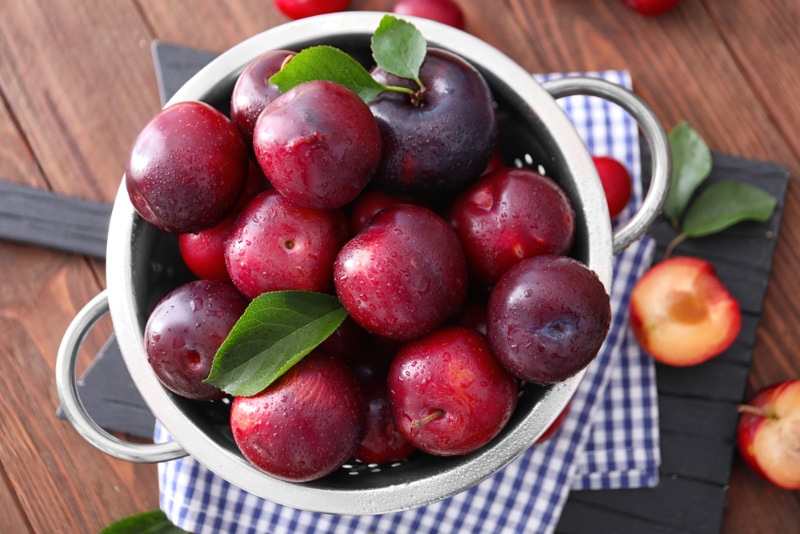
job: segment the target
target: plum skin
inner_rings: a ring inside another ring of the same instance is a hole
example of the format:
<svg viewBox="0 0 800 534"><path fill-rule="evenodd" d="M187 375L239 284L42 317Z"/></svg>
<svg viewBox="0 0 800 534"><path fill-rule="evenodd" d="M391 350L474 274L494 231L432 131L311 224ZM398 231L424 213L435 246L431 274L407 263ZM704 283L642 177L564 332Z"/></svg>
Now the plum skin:
<svg viewBox="0 0 800 534"><path fill-rule="evenodd" d="M486 168L495 152L498 134L497 106L486 81L474 67L456 55L436 48L429 48L419 76L426 88L420 104L414 104L407 94L385 91L369 104L377 120L383 141L383 157L373 180L380 189L390 194L420 198L433 198L454 193L477 178ZM375 68L371 74L380 83L417 89L413 83Z"/></svg>
<svg viewBox="0 0 800 534"><path fill-rule="evenodd" d="M447 456L467 454L486 444L504 428L516 407L519 392L516 380L496 360L484 336L470 328L458 326L441 327L427 335L403 344L392 362L388 376L389 398L393 416L399 430L415 447L433 455Z"/></svg>
<svg viewBox="0 0 800 534"><path fill-rule="evenodd" d="M493 284L509 268L522 259L538 255L551 254L567 255L573 245L576 228L576 218L574 209L567 195L555 181L530 169L516 168L504 168L487 174L472 184L458 196L449 209L448 220L455 230L464 248L471 274L477 279L488 284Z"/></svg>
<svg viewBox="0 0 800 534"><path fill-rule="evenodd" d="M619 161L609 156L592 156L592 159L598 172L607 202L611 219L615 219L627 206L630 200L632 193L632 183L630 174L626 167Z"/></svg>
<svg viewBox="0 0 800 534"><path fill-rule="evenodd" d="M254 197L241 213L231 231L226 244L225 259L227 269L235 286L247 297L252 299L267 291L291 290L324 291L330 290L333 285L332 274L334 261L339 250L346 240L346 219L343 214L333 210L321 210L301 207L293 203L274 190L267 190Z"/></svg>
<svg viewBox="0 0 800 534"><path fill-rule="evenodd" d="M144 341L149 363L162 384L171 391L183 397L195 400L217 400L224 397L225 393L214 385L202 382L208 377L215 354L247 306L247 301L231 284L217 281L197 280L180 286L163 297L149 315L144 332Z"/></svg>
<svg viewBox="0 0 800 534"><path fill-rule="evenodd" d="M456 2L452 0L397 0L392 8L392 12L401 15L407 15L420 17L429 19L449 25L462 30L465 28L465 20L463 12Z"/></svg>
<svg viewBox="0 0 800 534"><path fill-rule="evenodd" d="M276 85L269 82L270 77L279 71L285 60L297 53L289 50L272 50L261 55L249 63L238 77L233 89L231 97L230 113L231 119L237 126L246 140L251 143L256 122L263 109L282 94Z"/></svg>
<svg viewBox="0 0 800 534"><path fill-rule="evenodd" d="M352 372L342 360L318 350L306 356L260 393L247 397L235 397L231 406L230 423L234 438L242 454L258 468L280 479L298 482L315 480L333 472L352 456L364 433L365 405L359 386Z"/></svg>
<svg viewBox="0 0 800 534"><path fill-rule="evenodd" d="M582 263L568 256L544 255L522 260L501 276L490 295L488 312L487 335L493 352L503 366L517 378L539 385L550 385L567 379L586 367L597 354L610 328L611 315L610 298L598 276Z"/></svg>
<svg viewBox="0 0 800 534"><path fill-rule="evenodd" d="M737 445L741 455L749 467L762 477L778 487L788 490L800 490L800 451L797 446L800 435L800 403L800 380L795 379L781 381L762 388L744 405L739 406L740 418L737 425Z"/></svg>
<svg viewBox="0 0 800 534"><path fill-rule="evenodd" d="M340 301L353 319L371 333L398 341L405 341L429 332L457 310L466 295L467 283L467 267L463 252L454 231L442 218L426 208L407 204L387 208L375 215L363 230L341 248L334 263L334 285Z"/></svg>
<svg viewBox="0 0 800 534"><path fill-rule="evenodd" d="M404 436L398 429L393 417L389 400L386 378L383 374L376 374L366 377L358 377L364 397L366 408L366 418L365 433L354 454L356 458L366 463L383 463L400 461L409 457L417 449Z"/></svg>
<svg viewBox="0 0 800 534"><path fill-rule="evenodd" d="M268 179L281 194L301 206L320 209L338 208L354 200L372 178L381 160L381 136L375 119L367 105L350 89L331 81L315 80L298 85L277 98L266 107L259 116L254 128L253 143L256 158Z"/></svg>
<svg viewBox="0 0 800 534"><path fill-rule="evenodd" d="M157 113L139 133L132 147L125 174L125 184L133 207L144 220L161 230L173 233L195 232L214 226L229 214L236 204L246 182L249 162L248 148L238 128L222 113L204 102L188 101L174 104Z"/></svg>

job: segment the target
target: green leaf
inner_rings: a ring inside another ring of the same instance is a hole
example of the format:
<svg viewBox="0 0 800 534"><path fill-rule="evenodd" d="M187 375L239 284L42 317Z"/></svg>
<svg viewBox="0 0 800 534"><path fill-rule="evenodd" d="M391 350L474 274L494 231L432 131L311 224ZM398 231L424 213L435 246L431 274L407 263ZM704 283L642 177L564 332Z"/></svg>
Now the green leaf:
<svg viewBox="0 0 800 534"><path fill-rule="evenodd" d="M663 208L663 212L674 228L678 229L682 217L695 191L709 175L712 167L712 160L710 152L702 137L684 121L670 131L669 136L673 165L672 182L669 193Z"/></svg>
<svg viewBox="0 0 800 534"><path fill-rule="evenodd" d="M132 515L114 522L101 531L100 534L188 534L187 532L171 523L164 512L160 510L155 510Z"/></svg>
<svg viewBox="0 0 800 534"><path fill-rule="evenodd" d="M687 210L683 223L682 232L689 237L701 237L719 232L737 223L748 220L762 222L769 220L773 213L777 203L776 198L760 188L744 183L733 181L721 181L710 185L698 194Z"/></svg>
<svg viewBox="0 0 800 534"><path fill-rule="evenodd" d="M210 373L206 381L233 395L249 396L257 394L279 377L334 332L347 316L346 312L336 297L331 295L307 291L276 291L262 294L253 300L221 346L215 356Z"/></svg>
<svg viewBox="0 0 800 534"><path fill-rule="evenodd" d="M373 56L378 66L387 72L402 78L412 79L422 86L419 76L421 66L424 61L427 50L427 43L425 38L413 24L391 15L385 15L382 19L372 38L371 45Z"/></svg>
<svg viewBox="0 0 800 534"><path fill-rule="evenodd" d="M347 87L356 93L363 100L368 103L387 88L374 80L368 71L355 59L341 50L331 46L321 45L303 49L276 73L270 79L283 93L302 83L314 80L326 80L338 83Z"/></svg>

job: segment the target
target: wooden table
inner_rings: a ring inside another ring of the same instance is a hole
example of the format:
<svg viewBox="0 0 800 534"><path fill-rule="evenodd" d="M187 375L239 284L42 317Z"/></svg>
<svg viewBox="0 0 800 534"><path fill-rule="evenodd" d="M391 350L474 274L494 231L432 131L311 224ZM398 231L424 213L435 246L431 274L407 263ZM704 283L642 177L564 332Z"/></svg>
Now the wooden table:
<svg viewBox="0 0 800 534"><path fill-rule="evenodd" d="M615 0L499 0L459 0L466 14L468 30L511 56L531 72L576 71L617 68L631 71L637 93L650 104L667 130L684 118L696 128L714 151L782 163L792 174L748 386L751 391L779 380L800 377L800 350L795 337L800 329L800 204L796 177L800 175L800 61L800 3L796 0L687 0L669 15L652 20L633 13ZM0 6L0 179L79 197L111 203L118 188L130 145L141 127L160 107L150 47L154 39L220 52L247 37L286 21L269 0L237 0L203 3L192 0L82 0L58 1L6 0ZM58 402L53 378L55 357L62 334L78 310L105 285L104 262L27 245L0 242L0 497L0 532L95 532L118 517L158 507L156 467L115 460L92 448L67 424L54 416ZM723 531L729 533L794 531L800 521L800 493L777 490L735 459ZM112 330L106 319L88 338L78 367L85 368ZM386 10L392 0L354 0L351 9Z"/></svg>

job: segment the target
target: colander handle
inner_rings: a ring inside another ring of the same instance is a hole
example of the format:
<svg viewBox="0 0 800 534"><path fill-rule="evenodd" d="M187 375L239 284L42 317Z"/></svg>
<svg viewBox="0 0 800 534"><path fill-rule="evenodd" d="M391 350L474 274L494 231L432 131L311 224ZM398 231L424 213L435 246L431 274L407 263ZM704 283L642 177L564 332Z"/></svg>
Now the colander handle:
<svg viewBox="0 0 800 534"><path fill-rule="evenodd" d="M637 96L627 89L611 82L596 78L576 76L546 81L541 84L555 99L575 95L582 95L600 97L618 105L628 112L637 122L649 145L652 156L652 165L650 185L639 210L613 233L613 251L616 255L642 236L648 229L661 211L669 190L671 179L671 153L667 135L652 110Z"/></svg>
<svg viewBox="0 0 800 534"><path fill-rule="evenodd" d="M135 443L122 440L110 434L100 427L88 414L78 394L76 367L78 353L86 336L91 329L109 309L107 294L104 290L87 303L79 312L70 324L63 337L57 355L55 374L57 391L64 414L81 436L93 446L111 456L127 461L141 463L156 463L186 456L187 452L175 441L156 444Z"/></svg>

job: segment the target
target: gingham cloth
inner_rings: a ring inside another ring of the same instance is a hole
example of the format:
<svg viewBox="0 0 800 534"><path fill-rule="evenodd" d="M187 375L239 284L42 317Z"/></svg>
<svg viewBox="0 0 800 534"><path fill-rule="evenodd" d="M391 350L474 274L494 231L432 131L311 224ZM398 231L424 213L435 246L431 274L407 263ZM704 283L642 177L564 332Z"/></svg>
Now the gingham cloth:
<svg viewBox="0 0 800 534"><path fill-rule="evenodd" d="M595 360L590 365L572 401L569 413L558 433L552 439L531 448L491 478L449 499L410 511L373 516L341 516L300 511L261 499L222 480L190 457L159 464L160 506L175 524L193 533L268 533L272 534L327 533L498 533L502 532L553 533L570 490L648 487L658 482L659 448L657 398L653 363L640 349L628 328L627 303L631 287L651 263L655 243L644 238L616 256L611 292L612 322L610 333ZM626 164L634 180L633 200L617 220L624 220L640 205L642 196L637 125L627 113L615 105L593 97L574 96L559 101L586 142L591 154L610 155ZM625 71L590 73L630 88L631 80ZM157 443L171 438L158 422L155 435ZM536 76L544 80L562 75Z"/></svg>

